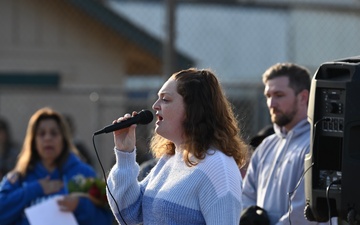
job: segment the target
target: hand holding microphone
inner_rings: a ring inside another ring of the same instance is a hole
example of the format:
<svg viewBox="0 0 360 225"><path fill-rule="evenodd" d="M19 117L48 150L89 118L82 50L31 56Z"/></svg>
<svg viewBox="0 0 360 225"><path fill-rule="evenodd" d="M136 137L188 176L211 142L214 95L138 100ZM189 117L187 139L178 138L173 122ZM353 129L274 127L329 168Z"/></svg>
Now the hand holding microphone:
<svg viewBox="0 0 360 225"><path fill-rule="evenodd" d="M114 137L115 147L120 150L125 151L133 151L136 142L135 131L136 126L131 125L138 124L146 124L150 123L153 119L153 114L148 110L143 110L139 112L133 112L132 115L128 114L128 113L118 119L113 121L113 124L109 125L98 131L93 134L96 135L104 133L114 132Z"/></svg>
<svg viewBox="0 0 360 225"><path fill-rule="evenodd" d="M133 151L135 147L136 143L136 131L135 133L136 127L136 123L131 123L126 129L122 129L114 131L114 141L116 149L119 150L129 152ZM132 115L128 114L128 113L113 122L113 124L119 124L126 123L126 121L130 121L132 118L136 117L137 113L133 111Z"/></svg>
<svg viewBox="0 0 360 225"><path fill-rule="evenodd" d="M129 127L130 126L133 124L147 124L153 121L153 115L151 111L147 110L142 110L139 112L133 112L133 117L127 117L127 119L125 120L119 120L124 117L119 118L117 123L113 123L112 125L107 126L100 130L95 132L94 135L98 135L99 134L112 132L118 130Z"/></svg>

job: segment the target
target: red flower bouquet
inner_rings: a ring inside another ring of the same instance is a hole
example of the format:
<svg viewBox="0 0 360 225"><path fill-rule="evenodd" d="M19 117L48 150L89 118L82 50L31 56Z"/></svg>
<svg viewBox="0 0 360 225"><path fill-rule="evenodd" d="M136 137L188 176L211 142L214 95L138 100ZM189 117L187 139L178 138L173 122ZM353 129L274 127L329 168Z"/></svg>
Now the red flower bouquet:
<svg viewBox="0 0 360 225"><path fill-rule="evenodd" d="M68 188L69 193L79 196L88 198L96 205L103 207L109 207L106 195L106 183L102 179L90 177L91 178L87 178L82 175L78 175L73 178L73 179L69 181L67 186Z"/></svg>

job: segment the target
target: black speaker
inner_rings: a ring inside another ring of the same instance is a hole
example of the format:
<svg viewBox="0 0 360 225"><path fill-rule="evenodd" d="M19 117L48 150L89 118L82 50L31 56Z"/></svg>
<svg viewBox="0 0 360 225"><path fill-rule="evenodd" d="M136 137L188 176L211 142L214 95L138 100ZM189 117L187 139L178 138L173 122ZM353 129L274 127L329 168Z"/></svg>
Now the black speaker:
<svg viewBox="0 0 360 225"><path fill-rule="evenodd" d="M305 211L305 217L311 221L324 222L329 220L329 212L331 217L339 217L343 220L350 222L358 220L358 216L357 212L360 212L360 56L324 63L319 67L312 79L309 102L308 115L308 120L311 125L311 131L310 152L306 155L305 162L305 176L304 174L306 204Z"/></svg>

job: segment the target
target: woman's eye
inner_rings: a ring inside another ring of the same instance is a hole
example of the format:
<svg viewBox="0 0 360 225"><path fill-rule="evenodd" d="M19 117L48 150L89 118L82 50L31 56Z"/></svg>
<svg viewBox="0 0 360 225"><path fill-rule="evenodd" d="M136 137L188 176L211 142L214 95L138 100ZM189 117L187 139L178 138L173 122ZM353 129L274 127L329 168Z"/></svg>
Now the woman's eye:
<svg viewBox="0 0 360 225"><path fill-rule="evenodd" d="M38 136L42 137L45 136L46 132L42 131L38 131L40 132L37 132L37 136Z"/></svg>
<svg viewBox="0 0 360 225"><path fill-rule="evenodd" d="M56 137L57 136L61 133L59 132L54 130L50 132L50 134L52 137Z"/></svg>

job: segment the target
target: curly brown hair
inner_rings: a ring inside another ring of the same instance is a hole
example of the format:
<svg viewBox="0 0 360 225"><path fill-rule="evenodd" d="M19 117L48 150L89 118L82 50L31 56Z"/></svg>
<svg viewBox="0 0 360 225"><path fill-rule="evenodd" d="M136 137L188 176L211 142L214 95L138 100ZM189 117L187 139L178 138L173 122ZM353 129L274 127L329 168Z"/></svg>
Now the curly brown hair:
<svg viewBox="0 0 360 225"><path fill-rule="evenodd" d="M227 99L217 78L213 72L207 69L201 70L191 68L186 70L182 70L172 75L169 79L174 79L177 83L177 91L183 98L185 109L185 119L183 123L183 127L186 140L185 143L184 159L188 166L195 166L198 162L191 161L190 156L193 155L196 159L200 160L205 158L209 148L214 147L228 156L232 156L235 160L239 167L242 167L245 161L247 148L240 136L240 131L237 120L234 114L232 106ZM175 145L170 141L154 133L151 143L151 148L155 157L160 157L165 154L171 155L175 154Z"/></svg>

